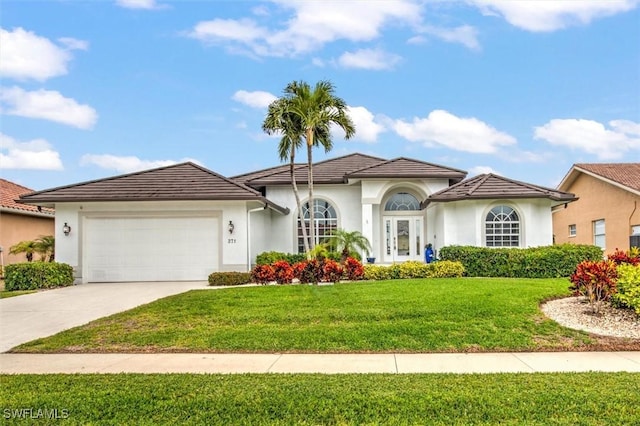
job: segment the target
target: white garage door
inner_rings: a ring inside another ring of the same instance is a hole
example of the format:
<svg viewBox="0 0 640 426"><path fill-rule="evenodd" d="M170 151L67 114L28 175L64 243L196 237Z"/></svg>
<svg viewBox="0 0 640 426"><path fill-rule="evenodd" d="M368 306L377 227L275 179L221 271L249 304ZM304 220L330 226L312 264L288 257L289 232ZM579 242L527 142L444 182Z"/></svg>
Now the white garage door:
<svg viewBox="0 0 640 426"><path fill-rule="evenodd" d="M206 280L209 274L218 269L218 219L211 217L110 217L108 218L86 218L84 236L83 258L85 263L88 282L157 281L177 281Z"/></svg>

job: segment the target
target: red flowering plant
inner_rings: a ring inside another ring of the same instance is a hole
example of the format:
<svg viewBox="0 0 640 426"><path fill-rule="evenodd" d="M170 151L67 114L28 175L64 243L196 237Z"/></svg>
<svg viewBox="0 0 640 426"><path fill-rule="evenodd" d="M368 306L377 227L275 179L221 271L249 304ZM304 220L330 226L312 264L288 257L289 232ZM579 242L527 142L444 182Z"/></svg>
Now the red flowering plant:
<svg viewBox="0 0 640 426"><path fill-rule="evenodd" d="M275 280L278 284L286 284L291 283L294 277L294 271L287 261L281 260L282 261L277 261L272 264L272 269L273 267Z"/></svg>
<svg viewBox="0 0 640 426"><path fill-rule="evenodd" d="M355 280L359 280L363 279L364 275L364 268L361 263L361 262L356 259L352 257L348 257L344 263L344 267L346 278L353 281Z"/></svg>
<svg viewBox="0 0 640 426"><path fill-rule="evenodd" d="M324 263L323 261L322 272L323 272L322 279L324 281L337 283L342 279L344 271L343 267L337 262L333 260L329 259L325 259Z"/></svg>
<svg viewBox="0 0 640 426"><path fill-rule="evenodd" d="M307 263L306 261L300 261L302 262L297 262L292 265L293 274L294 278L299 280L301 283L302 281L301 277Z"/></svg>
<svg viewBox="0 0 640 426"><path fill-rule="evenodd" d="M251 273L252 280L257 283L262 284L267 284L275 280L275 273L274 268L270 265L256 265L253 269Z"/></svg>
<svg viewBox="0 0 640 426"><path fill-rule="evenodd" d="M300 279L299 277L301 283L311 283L316 284L322 280L323 276L322 266L322 262L315 259L311 259L304 263L304 267L300 273Z"/></svg>
<svg viewBox="0 0 640 426"><path fill-rule="evenodd" d="M584 261L579 264L570 278L572 285L569 289L574 291L574 295L581 295L586 296L595 314L599 313L602 303L609 300L616 291L616 284L617 274L615 261L610 260L605 261Z"/></svg>
<svg viewBox="0 0 640 426"><path fill-rule="evenodd" d="M607 256L607 259L613 261L616 265L627 264L636 265L640 264L640 256L637 250L630 250L625 252L616 248L615 252Z"/></svg>

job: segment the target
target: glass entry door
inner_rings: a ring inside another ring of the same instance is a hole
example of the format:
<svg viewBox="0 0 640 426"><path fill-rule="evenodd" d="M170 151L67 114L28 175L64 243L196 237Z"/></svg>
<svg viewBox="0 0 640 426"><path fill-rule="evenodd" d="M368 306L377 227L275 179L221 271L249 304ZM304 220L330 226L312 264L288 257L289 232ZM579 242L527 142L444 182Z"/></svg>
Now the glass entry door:
<svg viewBox="0 0 640 426"><path fill-rule="evenodd" d="M422 259L422 254L421 241L423 218L412 216L404 216L400 217L384 217L385 242L384 259L385 263L400 262L410 260L418 260Z"/></svg>

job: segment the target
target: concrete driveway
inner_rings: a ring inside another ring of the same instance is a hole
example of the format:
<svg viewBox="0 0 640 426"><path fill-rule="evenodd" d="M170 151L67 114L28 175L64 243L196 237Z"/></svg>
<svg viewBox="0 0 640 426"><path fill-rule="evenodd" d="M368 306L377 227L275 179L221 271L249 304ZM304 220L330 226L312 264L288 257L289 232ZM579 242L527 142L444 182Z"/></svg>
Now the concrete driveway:
<svg viewBox="0 0 640 426"><path fill-rule="evenodd" d="M0 299L0 352L5 352L18 345L35 339L52 335L69 328L85 324L93 320L132 308L171 295L182 293L192 289L207 289L207 282L160 282L83 284L4 299Z"/></svg>

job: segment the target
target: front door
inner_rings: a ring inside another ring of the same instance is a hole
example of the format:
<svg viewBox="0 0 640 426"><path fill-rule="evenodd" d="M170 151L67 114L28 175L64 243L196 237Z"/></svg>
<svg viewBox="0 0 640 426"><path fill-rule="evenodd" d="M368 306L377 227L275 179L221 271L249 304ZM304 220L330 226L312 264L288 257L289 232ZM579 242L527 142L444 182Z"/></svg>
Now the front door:
<svg viewBox="0 0 640 426"><path fill-rule="evenodd" d="M385 263L400 262L411 260L422 260L421 238L422 240L423 218L414 216L404 216L400 217L384 217L385 244L384 259Z"/></svg>

